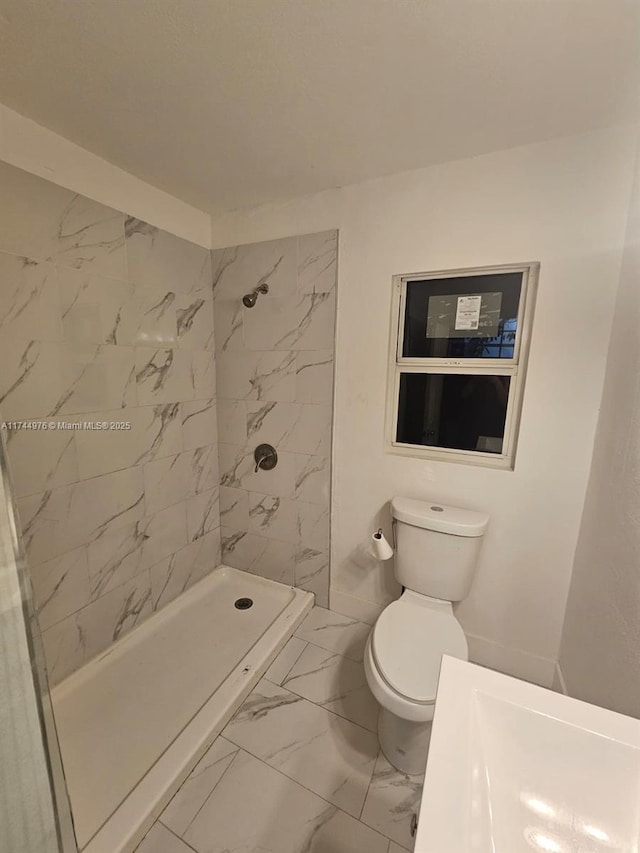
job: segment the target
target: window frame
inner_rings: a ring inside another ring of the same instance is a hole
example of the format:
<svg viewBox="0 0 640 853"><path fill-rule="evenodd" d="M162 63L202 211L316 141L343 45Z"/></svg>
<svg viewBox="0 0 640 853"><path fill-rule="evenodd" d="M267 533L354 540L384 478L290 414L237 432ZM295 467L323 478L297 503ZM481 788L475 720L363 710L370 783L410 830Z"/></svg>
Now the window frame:
<svg viewBox="0 0 640 853"><path fill-rule="evenodd" d="M392 297L385 425L385 450L390 453L438 461L509 470L514 469L529 353L533 318L540 264L536 262L521 263L394 275L392 279ZM403 357L407 282L506 273L522 273L522 281L513 358L491 357L481 358ZM505 375L511 377L505 424L502 454L403 443L396 441L400 377L402 373L436 374Z"/></svg>

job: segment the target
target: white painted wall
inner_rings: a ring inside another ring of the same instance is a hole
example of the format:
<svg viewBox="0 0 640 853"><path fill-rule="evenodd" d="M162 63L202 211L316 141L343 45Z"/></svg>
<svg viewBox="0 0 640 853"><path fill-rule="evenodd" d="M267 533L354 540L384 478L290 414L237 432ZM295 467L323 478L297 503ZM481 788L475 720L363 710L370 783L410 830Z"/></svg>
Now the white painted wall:
<svg viewBox="0 0 640 853"><path fill-rule="evenodd" d="M640 332L640 150L632 203L607 363L604 391L587 494L568 600L560 656L560 667L570 695L640 718Z"/></svg>
<svg viewBox="0 0 640 853"><path fill-rule="evenodd" d="M140 219L176 235L208 248L210 244L210 215L156 188L75 144L0 104L0 160Z"/></svg>
<svg viewBox="0 0 640 853"><path fill-rule="evenodd" d="M489 511L492 517L472 595L458 610L475 660L550 686L558 651L601 394L630 191L635 133L629 127L519 148L385 178L284 203L228 214L213 220L212 245L221 247L336 227L340 229L332 538L332 606L369 619L398 591L391 577L391 564L374 564L364 549L371 532L379 523L390 533L387 502L395 493ZM541 273L516 470L511 472L399 457L383 452L383 431L392 274L524 261L541 261Z"/></svg>

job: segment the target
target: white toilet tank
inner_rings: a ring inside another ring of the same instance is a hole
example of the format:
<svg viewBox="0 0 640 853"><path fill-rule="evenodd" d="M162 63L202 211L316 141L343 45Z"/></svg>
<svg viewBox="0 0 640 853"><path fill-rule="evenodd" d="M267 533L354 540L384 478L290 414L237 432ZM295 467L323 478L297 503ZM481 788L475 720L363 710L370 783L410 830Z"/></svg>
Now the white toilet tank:
<svg viewBox="0 0 640 853"><path fill-rule="evenodd" d="M394 572L397 579L404 587L430 597L455 602L466 598L470 589L482 541L489 519L487 514L409 498L395 497L391 503L392 515L395 521L396 551L394 565Z"/></svg>

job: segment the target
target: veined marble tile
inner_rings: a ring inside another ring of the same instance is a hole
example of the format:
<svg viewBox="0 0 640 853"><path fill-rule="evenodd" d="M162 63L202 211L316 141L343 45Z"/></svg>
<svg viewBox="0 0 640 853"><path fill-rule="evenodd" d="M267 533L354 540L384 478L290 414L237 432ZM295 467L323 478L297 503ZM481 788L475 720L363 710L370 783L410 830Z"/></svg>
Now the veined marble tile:
<svg viewBox="0 0 640 853"><path fill-rule="evenodd" d="M191 380L194 391L195 400L211 398L216 394L216 365L214 352L210 351L192 351L191 372Z"/></svg>
<svg viewBox="0 0 640 853"><path fill-rule="evenodd" d="M222 281L229 267L236 263L238 256L238 251L239 247L225 247L211 250L212 266L212 283L214 295L216 299L221 296L224 290L228 291L232 290L231 281L222 283ZM230 293L232 298L237 295L234 293ZM233 278L237 278L234 271Z"/></svg>
<svg viewBox="0 0 640 853"><path fill-rule="evenodd" d="M88 546L89 574L92 598L95 599L126 582L144 570L149 568L162 558L177 551L187 543L187 527L185 503L177 503L150 516L123 527L106 531Z"/></svg>
<svg viewBox="0 0 640 853"><path fill-rule="evenodd" d="M186 452L192 455L190 462L192 472L192 476L195 487L196 494L218 488L219 482L218 453L218 449L216 444L211 444Z"/></svg>
<svg viewBox="0 0 640 853"><path fill-rule="evenodd" d="M193 848L190 847L159 821L154 824L141 843L136 849L135 853L193 853Z"/></svg>
<svg viewBox="0 0 640 853"><path fill-rule="evenodd" d="M256 473L253 447L250 451L251 468L242 479L242 487L257 493L285 498L293 497L295 484L295 455L284 451L278 451L278 462L276 467L271 470L260 469Z"/></svg>
<svg viewBox="0 0 640 853"><path fill-rule="evenodd" d="M217 443L217 413L215 399L206 399L190 402L185 402L180 406L181 414L183 447L184 451Z"/></svg>
<svg viewBox="0 0 640 853"><path fill-rule="evenodd" d="M276 343L275 349L287 349L307 351L312 350L324 350L333 348L335 335L336 302L334 293L313 293L299 297L297 309L299 321L297 327L290 327L286 332ZM247 334L245 328L245 340Z"/></svg>
<svg viewBox="0 0 640 853"><path fill-rule="evenodd" d="M295 558L295 546L291 543L274 540L265 540L267 544L263 551L247 568L249 572L290 586L294 586Z"/></svg>
<svg viewBox="0 0 640 853"><path fill-rule="evenodd" d="M262 301L270 297L282 297L295 294L297 273L297 238L293 237L212 251L213 285L215 298L241 298L260 284L267 283L269 287L269 295L259 297Z"/></svg>
<svg viewBox="0 0 640 853"><path fill-rule="evenodd" d="M71 376L68 348L64 344L26 339L20 346L15 347L3 337L0 341L0 363L2 367L0 374L0 408L3 420L18 421L47 418L53 415L68 389L68 383L73 381L75 377Z"/></svg>
<svg viewBox="0 0 640 853"><path fill-rule="evenodd" d="M126 271L124 248L123 214L45 180L3 163L0 172L3 200L0 216L0 249L15 254L79 269L88 266L103 274L124 279Z"/></svg>
<svg viewBox="0 0 640 853"><path fill-rule="evenodd" d="M148 513L152 513L202 492L209 491L218 485L218 456L216 444L206 446L144 464L145 500Z"/></svg>
<svg viewBox="0 0 640 853"><path fill-rule="evenodd" d="M211 298L212 290L211 255L209 250L173 235L133 217L127 217L125 221L125 233L129 280L137 284L165 288L175 292L203 298Z"/></svg>
<svg viewBox="0 0 640 853"><path fill-rule="evenodd" d="M329 454L331 443L331 407L287 402L247 401L247 437L250 444L270 443L278 448L292 452L311 454Z"/></svg>
<svg viewBox="0 0 640 853"><path fill-rule="evenodd" d="M243 318L244 308L240 298L224 299L216 298L214 304L214 323L216 352L236 351L244 348L243 325Z"/></svg>
<svg viewBox="0 0 640 853"><path fill-rule="evenodd" d="M85 479L109 472L135 466L178 453L181 447L181 408L179 403L168 403L155 406L137 407L105 412L96 412L91 415L91 420L110 423L131 422L131 430L79 430L74 432L80 478Z"/></svg>
<svg viewBox="0 0 640 853"><path fill-rule="evenodd" d="M108 345L55 343L31 341L13 351L8 351L4 339L0 345L0 355L4 368L0 382L0 402L4 417L10 420L21 420L37 418L53 418L64 415L81 414L124 407L135 402L135 394L133 349Z"/></svg>
<svg viewBox="0 0 640 853"><path fill-rule="evenodd" d="M153 565L150 570L153 608L157 610L163 607L218 566L220 562L220 539L219 530L215 530L191 542L170 556Z"/></svg>
<svg viewBox="0 0 640 853"><path fill-rule="evenodd" d="M310 503L315 503L324 506L329 505L330 462L326 457L297 454L295 458L295 495L296 499Z"/></svg>
<svg viewBox="0 0 640 853"><path fill-rule="evenodd" d="M297 505L293 500L253 492L249 492L248 505L248 531L269 538L291 543L296 543L298 539L297 524Z"/></svg>
<svg viewBox="0 0 640 853"><path fill-rule="evenodd" d="M328 650L348 657L356 661L362 661L367 639L372 626L317 606L309 614L299 628L295 631L295 636Z"/></svg>
<svg viewBox="0 0 640 853"><path fill-rule="evenodd" d="M243 447L232 444L227 444L220 440L219 449L220 485L235 488L247 488L243 484L255 465L251 451Z"/></svg>
<svg viewBox="0 0 640 853"><path fill-rule="evenodd" d="M0 291L0 337L16 349L35 337L39 340L52 341L61 341L63 337L60 302L56 278L55 269L52 264L34 261L27 258L0 252L0 280L2 284Z"/></svg>
<svg viewBox="0 0 640 853"><path fill-rule="evenodd" d="M217 485L212 489L198 494L186 500L187 514L188 541L193 541L215 530L220 527L219 496L219 489Z"/></svg>
<svg viewBox="0 0 640 853"><path fill-rule="evenodd" d="M220 486L220 514L221 524L226 527L238 531L248 531L249 527L249 494L246 490L238 488L232 488L225 486Z"/></svg>
<svg viewBox="0 0 640 853"><path fill-rule="evenodd" d="M222 737L218 737L199 762L165 809L160 818L163 823L179 836L184 834L239 751L239 748Z"/></svg>
<svg viewBox="0 0 640 853"><path fill-rule="evenodd" d="M294 399L298 402L316 404L331 405L333 397L333 349L313 351L297 351L295 358L295 394Z"/></svg>
<svg viewBox="0 0 640 853"><path fill-rule="evenodd" d="M135 405L136 399L135 368L135 350L131 347L107 345L85 345L73 344L68 346L66 373L63 392L51 412L52 415L83 414L114 409Z"/></svg>
<svg viewBox="0 0 640 853"><path fill-rule="evenodd" d="M223 443L244 446L247 439L247 418L246 409L247 403L244 401L217 399L218 425L218 440Z"/></svg>
<svg viewBox="0 0 640 853"><path fill-rule="evenodd" d="M30 574L33 586L35 602L40 627L43 631L87 605L90 601L90 592L86 549L81 547L33 567Z"/></svg>
<svg viewBox="0 0 640 853"><path fill-rule="evenodd" d="M326 853L387 853L387 840L364 825L244 751L240 751L184 835L185 840L200 853Z"/></svg>
<svg viewBox="0 0 640 853"><path fill-rule="evenodd" d="M144 492L141 468L131 468L94 478L20 499L18 505L25 545L29 560L32 566L84 544L88 544L103 536L106 532L124 526L142 518L144 511Z"/></svg>
<svg viewBox="0 0 640 853"><path fill-rule="evenodd" d="M283 687L371 731L376 732L379 712L379 706L368 688L362 663L320 648L311 644L308 644L281 683Z"/></svg>
<svg viewBox="0 0 640 853"><path fill-rule="evenodd" d="M254 352L243 350L231 352L219 352L218 357L218 397L239 400L294 401L296 387L296 355L293 351Z"/></svg>
<svg viewBox="0 0 640 853"><path fill-rule="evenodd" d="M57 244L48 258L60 266L68 266L78 269L90 267L105 275L121 279L125 278L126 266L123 237L124 217L121 213L80 195L76 194L63 211L57 226Z"/></svg>
<svg viewBox="0 0 640 853"><path fill-rule="evenodd" d="M335 301L331 293L312 293L283 298L264 296L264 303L260 302L251 309L243 308L243 330L245 347L250 350L306 350L327 349L333 346L335 320Z"/></svg>
<svg viewBox="0 0 640 853"><path fill-rule="evenodd" d="M295 484L295 455L284 452L278 452L278 464L273 470L255 470L254 450L221 443L219 445L220 481L221 485L237 488L241 488L267 495L279 497L293 497Z"/></svg>
<svg viewBox="0 0 640 853"><path fill-rule="evenodd" d="M335 289L337 272L338 231L333 230L324 232L304 235L298 237L298 291L305 293L318 293L329 292Z"/></svg>
<svg viewBox="0 0 640 853"><path fill-rule="evenodd" d="M264 679L250 695L223 732L223 736L350 814L358 816L363 805L378 750L377 737L372 733L343 719Z"/></svg>
<svg viewBox="0 0 640 853"><path fill-rule="evenodd" d="M382 753L379 754L361 817L363 822L382 833L408 850L413 850L414 842L410 832L412 814L419 812L424 776L406 776L391 766Z"/></svg>
<svg viewBox="0 0 640 853"><path fill-rule="evenodd" d="M249 570L260 558L264 553L269 543L268 539L240 530L236 530L223 526L221 530L221 545L222 563L243 570Z"/></svg>
<svg viewBox="0 0 640 853"><path fill-rule="evenodd" d="M261 401L249 401L245 404L247 414L246 425L247 441L253 446L263 443L269 443L277 448L285 449L290 435L300 417L301 405L289 402Z"/></svg>
<svg viewBox="0 0 640 853"><path fill-rule="evenodd" d="M42 638L49 685L54 686L83 665L88 658L86 654L86 638L83 632L79 616L82 611L78 611L78 613L70 616L42 632Z"/></svg>
<svg viewBox="0 0 640 853"><path fill-rule="evenodd" d="M313 504L297 500L298 514L298 539L303 547L319 551L328 551L330 536L328 505Z"/></svg>
<svg viewBox="0 0 640 853"><path fill-rule="evenodd" d="M284 680L308 644L296 637L292 637L286 644L269 668L265 674L266 679L278 685L282 685Z"/></svg>
<svg viewBox="0 0 640 853"><path fill-rule="evenodd" d="M332 407L328 405L300 405L299 414L292 426L283 446L291 452L327 456L331 451L332 421Z"/></svg>
<svg viewBox="0 0 640 853"><path fill-rule="evenodd" d="M79 479L74 431L46 430L48 431L20 429L6 431L8 454L11 466L16 497L21 497L72 483Z"/></svg>
<svg viewBox="0 0 640 853"><path fill-rule="evenodd" d="M295 553L295 586L314 593L316 604L322 607L328 607L329 603L330 568L329 555L328 551L319 551L308 547L298 546Z"/></svg>
<svg viewBox="0 0 640 853"><path fill-rule="evenodd" d="M125 634L151 614L151 597L149 573L144 571L131 581L101 597L71 616L54 625L42 634L48 671L51 683L57 683Z"/></svg>
<svg viewBox="0 0 640 853"><path fill-rule="evenodd" d="M135 285L131 299L124 306L119 319L119 323L114 336L118 343L157 348L172 348L178 346L177 313L176 305L178 297L173 289Z"/></svg>
<svg viewBox="0 0 640 853"><path fill-rule="evenodd" d="M134 288L128 282L105 277L96 272L90 267L81 270L59 267L56 271L60 300L60 309L65 341L83 344L129 344L133 342L131 335L122 337L122 318L127 312L133 298Z"/></svg>
<svg viewBox="0 0 640 853"><path fill-rule="evenodd" d="M175 349L154 350L146 347L137 347L136 351L135 364L135 379L137 387L137 400L139 406L151 405L192 400L196 398L192 372L192 353Z"/></svg>
<svg viewBox="0 0 640 853"><path fill-rule="evenodd" d="M183 349L203 351L208 350L214 351L214 325L213 302L212 298L195 297L179 295L176 301L176 314L178 346Z"/></svg>

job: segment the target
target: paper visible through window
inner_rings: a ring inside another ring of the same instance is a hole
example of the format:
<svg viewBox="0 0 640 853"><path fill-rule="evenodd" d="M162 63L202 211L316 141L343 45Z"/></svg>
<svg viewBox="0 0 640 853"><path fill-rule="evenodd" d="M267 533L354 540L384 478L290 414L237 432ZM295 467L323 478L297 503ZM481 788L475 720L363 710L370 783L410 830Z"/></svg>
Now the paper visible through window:
<svg viewBox="0 0 640 853"><path fill-rule="evenodd" d="M479 325L482 297L480 294L473 296L458 296L455 323L455 330L477 330Z"/></svg>

